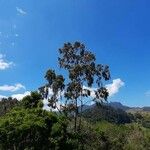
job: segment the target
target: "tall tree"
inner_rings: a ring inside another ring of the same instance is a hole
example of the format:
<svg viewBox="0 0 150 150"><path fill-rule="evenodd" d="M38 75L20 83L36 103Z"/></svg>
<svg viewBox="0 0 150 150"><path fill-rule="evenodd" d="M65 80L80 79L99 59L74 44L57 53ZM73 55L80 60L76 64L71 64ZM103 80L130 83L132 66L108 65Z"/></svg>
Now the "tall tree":
<svg viewBox="0 0 150 150"><path fill-rule="evenodd" d="M8 112L13 108L19 104L19 101L15 98L10 97L6 98L2 98L0 101L0 117L4 115Z"/></svg>
<svg viewBox="0 0 150 150"><path fill-rule="evenodd" d="M56 75L55 71L53 70L48 70L45 77L48 82L48 84L42 88L40 88L40 90L43 95L44 96L48 97L48 89L51 88L53 92L53 93L49 98L49 106L53 107L54 109L57 105L57 102L59 102L62 95L63 95L63 99L64 103L61 107L61 110L67 114L66 112L71 111L75 112L74 113L74 127L75 133L78 129L77 125L79 112L78 111L79 105L82 113L82 108L84 104L84 97L90 97L92 92L88 89L92 87L92 86L96 87L94 92L95 96L92 100L96 102L101 102L104 100L106 101L109 94L107 90L103 85L102 81L111 79L110 78L110 74L108 65L96 64L96 58L94 54L88 50L86 49L85 45L79 42L76 42L72 44L70 43L65 43L63 47L59 49L59 56L58 60L60 68L65 69L67 72L66 81L68 82L65 82L65 78L61 75ZM83 88L86 86L88 88Z"/></svg>

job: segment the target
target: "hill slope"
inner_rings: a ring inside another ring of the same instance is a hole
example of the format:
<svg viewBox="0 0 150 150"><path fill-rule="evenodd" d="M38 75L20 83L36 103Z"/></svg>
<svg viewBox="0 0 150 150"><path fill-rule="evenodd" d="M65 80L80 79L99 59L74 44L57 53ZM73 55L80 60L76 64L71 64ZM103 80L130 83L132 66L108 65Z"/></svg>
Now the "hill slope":
<svg viewBox="0 0 150 150"><path fill-rule="evenodd" d="M102 105L98 106L97 105L93 105L89 108L85 109L82 115L83 115L83 117L93 122L96 122L101 120L105 120L109 122L119 124L130 123L132 120L132 115L130 115L123 110L121 109L116 109L110 106L106 105Z"/></svg>

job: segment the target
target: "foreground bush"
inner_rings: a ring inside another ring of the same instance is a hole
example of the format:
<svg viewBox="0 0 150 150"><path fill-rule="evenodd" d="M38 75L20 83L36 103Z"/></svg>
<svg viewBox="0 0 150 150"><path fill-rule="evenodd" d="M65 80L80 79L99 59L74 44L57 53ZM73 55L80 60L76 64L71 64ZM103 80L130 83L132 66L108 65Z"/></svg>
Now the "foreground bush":
<svg viewBox="0 0 150 150"><path fill-rule="evenodd" d="M44 110L40 109L23 109L17 108L19 109L15 109L2 118L0 118L0 149L2 150L15 149L19 150L24 149L33 149L37 150L40 149L44 150L51 149L61 149L62 145L66 150L69 146L69 148L73 149L71 142L74 141L69 139L70 136L71 138L71 134L67 133L67 123L66 119L62 117L58 117L55 113L48 112Z"/></svg>

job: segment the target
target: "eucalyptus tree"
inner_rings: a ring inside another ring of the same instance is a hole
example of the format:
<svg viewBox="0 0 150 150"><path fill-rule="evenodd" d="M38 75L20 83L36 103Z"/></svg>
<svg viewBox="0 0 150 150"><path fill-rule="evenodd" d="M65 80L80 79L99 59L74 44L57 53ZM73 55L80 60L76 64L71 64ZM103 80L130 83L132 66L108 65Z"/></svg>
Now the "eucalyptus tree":
<svg viewBox="0 0 150 150"><path fill-rule="evenodd" d="M104 101L102 100L106 101L109 94L107 90L103 84L103 81L108 80L110 79L110 75L109 66L96 63L96 58L94 54L85 47L85 45L79 42L75 42L73 43L65 43L62 48L59 49L59 54L58 61L60 68L61 68L67 71L67 75L57 75L54 70L49 69L46 73L45 77L48 82L45 86L39 88L39 90L43 96L44 97L48 98L49 102L49 106L55 109L57 107L57 103L62 103L60 102L62 99L63 103L60 107L59 110L61 112L65 112L66 115L69 112L74 112L74 127L75 133L78 129L77 125L79 113L79 105L81 109L81 114L82 112L82 108L85 102L85 97L89 97L91 101L93 101L97 103ZM53 94L51 96L47 96L49 95L48 89L52 89ZM94 92L94 95L90 93L93 86L95 87L92 93ZM81 123L81 118L80 121Z"/></svg>

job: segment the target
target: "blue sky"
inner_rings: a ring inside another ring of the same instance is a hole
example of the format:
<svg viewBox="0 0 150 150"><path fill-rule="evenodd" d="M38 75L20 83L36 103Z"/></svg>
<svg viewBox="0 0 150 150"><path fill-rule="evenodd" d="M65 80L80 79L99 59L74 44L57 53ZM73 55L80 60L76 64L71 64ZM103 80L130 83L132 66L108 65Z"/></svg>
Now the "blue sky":
<svg viewBox="0 0 150 150"><path fill-rule="evenodd" d="M64 42L68 42L81 41L96 55L98 63L107 64L110 66L111 74L111 81L105 84L111 84L111 87L117 88L112 97L109 98L109 101L119 101L130 106L150 106L150 68L149 70L150 62L149 58L150 56L150 8L149 10L150 0L128 0L124 1L116 0L43 0L27 0L23 1L15 0L0 0L0 69L0 95L11 96L9 95L20 94L37 89L40 86L45 83L44 77L45 71L49 68L53 68L60 72L57 64L58 48L62 47ZM113 87L119 84L112 84L113 80L116 81L117 78L121 82L118 87Z"/></svg>

